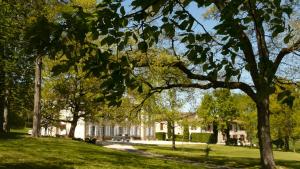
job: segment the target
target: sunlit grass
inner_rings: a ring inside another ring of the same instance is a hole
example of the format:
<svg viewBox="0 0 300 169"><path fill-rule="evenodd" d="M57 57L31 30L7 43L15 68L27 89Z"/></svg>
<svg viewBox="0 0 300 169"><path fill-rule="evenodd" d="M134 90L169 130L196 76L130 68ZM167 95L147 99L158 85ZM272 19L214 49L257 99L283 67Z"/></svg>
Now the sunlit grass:
<svg viewBox="0 0 300 169"><path fill-rule="evenodd" d="M114 168L153 168L151 169L162 168L176 169L183 168L200 168L190 164L168 160L144 157L130 153L109 149L95 145L85 143L61 138L39 138L37 139L17 133L13 133L8 136L1 136L0 141L0 169L6 168L35 169L56 169L69 168L84 169L103 168L107 169Z"/></svg>
<svg viewBox="0 0 300 169"><path fill-rule="evenodd" d="M255 148L241 147L232 146L214 145L209 145L210 152L207 155L207 145L177 145L177 150L173 151L170 146L136 146L138 149L158 154L161 154L166 156L171 157L182 159L186 159L197 162L214 164L220 166L220 165L229 167L242 168L259 168L259 150ZM274 151L274 155L276 160L276 163L283 168L293 168L297 169L300 168L300 153L278 151Z"/></svg>

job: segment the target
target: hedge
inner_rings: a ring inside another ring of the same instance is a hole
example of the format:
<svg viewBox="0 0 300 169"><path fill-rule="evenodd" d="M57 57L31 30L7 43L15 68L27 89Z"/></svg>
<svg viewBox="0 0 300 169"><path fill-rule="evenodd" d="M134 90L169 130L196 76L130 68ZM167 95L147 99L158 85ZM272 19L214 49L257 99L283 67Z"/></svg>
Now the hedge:
<svg viewBox="0 0 300 169"><path fill-rule="evenodd" d="M156 132L155 135L157 140L166 140L166 133L162 132Z"/></svg>
<svg viewBox="0 0 300 169"><path fill-rule="evenodd" d="M175 140L178 141L189 141L189 139L188 138L184 138L184 136L182 135L175 135Z"/></svg>
<svg viewBox="0 0 300 169"><path fill-rule="evenodd" d="M215 143L214 138L212 133L191 133L191 141L194 142L210 143L214 143L214 141Z"/></svg>

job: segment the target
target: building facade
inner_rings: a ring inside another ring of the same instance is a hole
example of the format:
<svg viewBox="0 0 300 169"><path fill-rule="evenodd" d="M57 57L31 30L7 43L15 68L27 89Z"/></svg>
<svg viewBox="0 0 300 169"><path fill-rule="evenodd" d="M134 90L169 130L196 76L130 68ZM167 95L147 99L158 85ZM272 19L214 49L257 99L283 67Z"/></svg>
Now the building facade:
<svg viewBox="0 0 300 169"><path fill-rule="evenodd" d="M108 121L101 122L94 122L86 121L82 118L80 118L77 123L76 129L74 134L75 138L79 138L83 139L88 138L96 138L99 140L111 140L115 137L120 136L126 136L133 140L156 140L155 133L158 132L168 133L168 122L164 121L149 123L141 122L138 124L132 124L128 122L122 125ZM71 127L71 123L62 122L72 118L70 112L64 110L59 113L61 114L60 118L62 120L57 127L51 126L41 129L41 135L54 136L67 136ZM230 138L238 139L241 144L247 144L248 142L247 135L246 131L242 128L240 124L236 122L231 122ZM213 126L214 125L210 124L205 127L194 125L189 125L188 127L190 136L193 133L213 133ZM225 144L227 139L225 134L218 130L217 144ZM176 135L183 135L184 127L179 123L175 123L174 127ZM199 118L194 113L191 118Z"/></svg>

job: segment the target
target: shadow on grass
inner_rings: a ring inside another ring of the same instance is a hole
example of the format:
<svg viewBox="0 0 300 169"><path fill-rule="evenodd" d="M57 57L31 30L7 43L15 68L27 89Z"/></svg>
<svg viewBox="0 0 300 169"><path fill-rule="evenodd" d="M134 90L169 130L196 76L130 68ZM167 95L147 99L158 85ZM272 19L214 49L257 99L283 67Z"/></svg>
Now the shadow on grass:
<svg viewBox="0 0 300 169"><path fill-rule="evenodd" d="M167 158L175 160L187 160L191 161L195 163L216 165L217 166L223 166L229 168L249 168L253 169L256 168L260 168L260 160L257 156L257 158L239 157L228 157L220 155L220 156L213 155L209 155L208 158L205 154L205 147L197 148L198 149L186 147L176 149L175 151L172 151L170 147L161 147L154 145L150 145L152 146L143 147L139 147L139 150L144 151L148 151L154 149L154 150L158 148L158 154L162 154ZM300 169L300 161L278 160L275 161L278 166L282 166L291 169ZM197 152L201 154L196 155L192 155L184 153L177 153L179 152L183 151L181 152L197 153ZM157 153L157 152L154 151L154 153ZM210 151L213 152L214 150Z"/></svg>
<svg viewBox="0 0 300 169"><path fill-rule="evenodd" d="M62 166L62 165L57 164L41 163L32 163L28 162L26 163L12 163L0 164L0 169L72 169L73 167Z"/></svg>
<svg viewBox="0 0 300 169"><path fill-rule="evenodd" d="M8 133L1 133L0 136L0 140L4 140L15 139L21 139L25 137L26 137L27 134L18 132L10 132Z"/></svg>

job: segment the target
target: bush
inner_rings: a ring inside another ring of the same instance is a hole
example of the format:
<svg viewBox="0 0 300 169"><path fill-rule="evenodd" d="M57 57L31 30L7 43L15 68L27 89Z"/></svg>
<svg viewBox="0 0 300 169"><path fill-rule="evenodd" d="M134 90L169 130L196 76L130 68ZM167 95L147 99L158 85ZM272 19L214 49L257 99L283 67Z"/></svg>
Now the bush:
<svg viewBox="0 0 300 169"><path fill-rule="evenodd" d="M156 132L155 135L157 140L166 140L166 133L162 132Z"/></svg>
<svg viewBox="0 0 300 169"><path fill-rule="evenodd" d="M85 142L92 144L96 144L97 139L95 138L85 138Z"/></svg>
<svg viewBox="0 0 300 169"><path fill-rule="evenodd" d="M190 136L189 130L189 126L187 125L184 126L183 135L184 141L189 141L189 134Z"/></svg>
<svg viewBox="0 0 300 169"><path fill-rule="evenodd" d="M226 140L226 145L230 145L237 146L237 138L229 138L227 142Z"/></svg>
<svg viewBox="0 0 300 169"><path fill-rule="evenodd" d="M178 141L189 141L189 139L184 137L184 135L175 135L175 140Z"/></svg>
<svg viewBox="0 0 300 169"><path fill-rule="evenodd" d="M210 143L214 143L214 138L212 133L192 133L191 136L191 141L194 142Z"/></svg>

